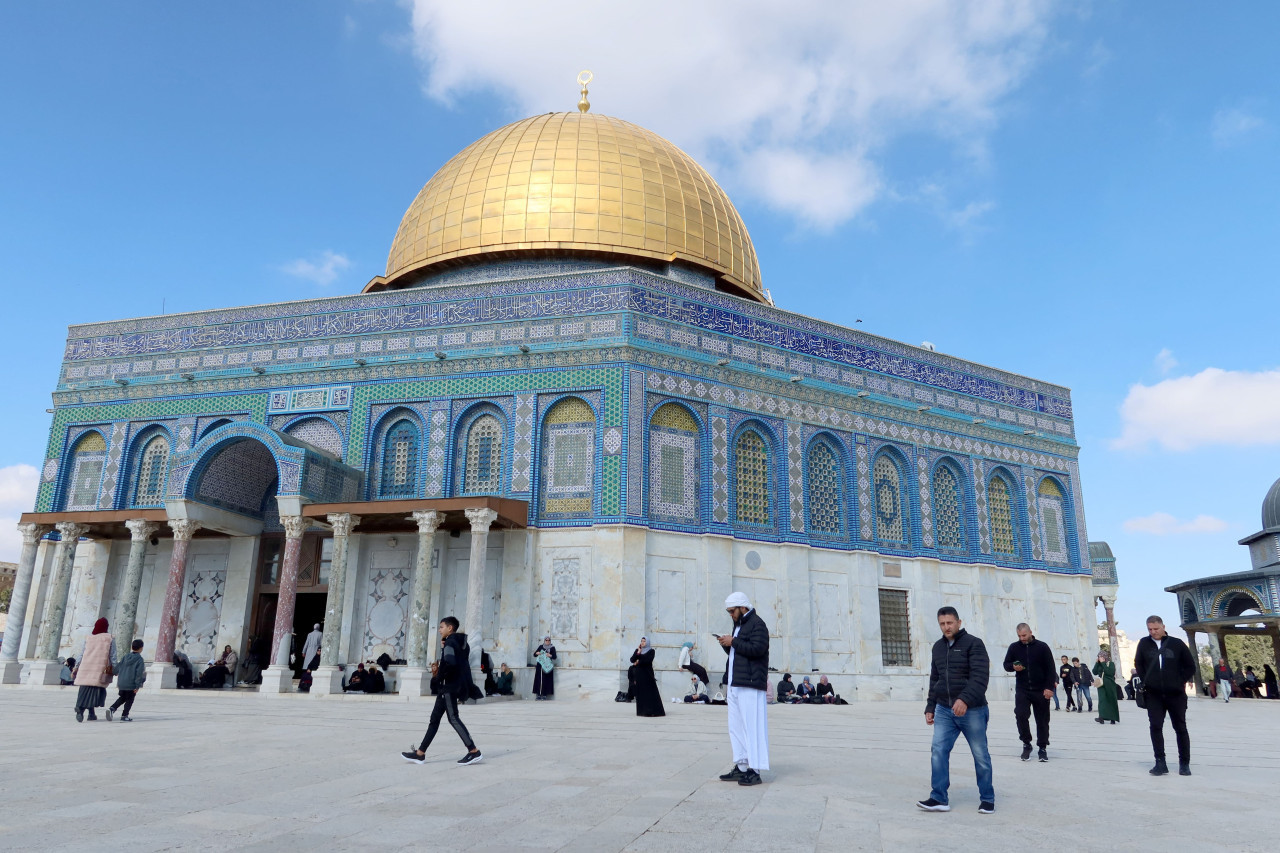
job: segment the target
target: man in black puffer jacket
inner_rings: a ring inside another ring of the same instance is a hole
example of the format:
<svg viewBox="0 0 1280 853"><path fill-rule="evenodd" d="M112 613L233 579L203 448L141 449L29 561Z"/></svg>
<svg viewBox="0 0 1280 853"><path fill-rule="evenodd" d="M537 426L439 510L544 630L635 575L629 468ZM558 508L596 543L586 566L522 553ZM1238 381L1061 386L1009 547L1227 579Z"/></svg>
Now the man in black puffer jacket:
<svg viewBox="0 0 1280 853"><path fill-rule="evenodd" d="M455 616L446 616L438 623L442 642L441 659L431 664L431 689L437 696L425 736L417 750L401 753L404 760L419 764L425 763L425 752L433 740L442 718L447 715L449 722L469 750L457 763L461 765L477 764L482 760L482 755L473 742L458 713L458 702L468 700L473 683L469 663L469 648L465 634L458 632L459 622Z"/></svg>
<svg viewBox="0 0 1280 853"><path fill-rule="evenodd" d="M1049 699L1054 696L1055 666L1051 650L1047 644L1035 638L1027 623L1021 623L1015 628L1019 639L1009 646L1003 666L1006 671L1015 673L1015 715L1019 736L1023 744L1021 760L1028 761L1031 755L1032 745L1030 718L1034 710L1039 762L1047 762L1050 720Z"/></svg>
<svg viewBox="0 0 1280 853"><path fill-rule="evenodd" d="M758 771L769 769L766 691L769 659L769 630L744 593L735 591L725 601L725 608L734 621L733 635L715 635L728 656L727 683L728 726L735 765L729 772L720 776L722 781L735 781L744 786L760 784L762 780Z"/></svg>
<svg viewBox="0 0 1280 853"><path fill-rule="evenodd" d="M955 607L945 606L938 610L938 621L943 637L934 644L925 717L926 723L934 728L931 752L932 790L929 799L917 802L918 807L927 811L949 811L949 760L951 751L959 734L964 734L973 755L980 797L979 814L994 813L994 792L991 761L987 745L987 729L989 710L985 696L989 678L990 660L982 640L964 631Z"/></svg>
<svg viewBox="0 0 1280 853"><path fill-rule="evenodd" d="M1144 694L1156 764L1148 771L1152 775L1164 775L1168 773L1163 732L1164 720L1167 712L1175 732L1179 756L1179 774L1190 776L1190 741L1185 719L1187 707L1186 683L1194 677L1196 663L1187 646L1183 641L1166 633L1165 625L1159 616L1153 615L1147 619L1148 636L1140 640L1135 651L1134 665Z"/></svg>

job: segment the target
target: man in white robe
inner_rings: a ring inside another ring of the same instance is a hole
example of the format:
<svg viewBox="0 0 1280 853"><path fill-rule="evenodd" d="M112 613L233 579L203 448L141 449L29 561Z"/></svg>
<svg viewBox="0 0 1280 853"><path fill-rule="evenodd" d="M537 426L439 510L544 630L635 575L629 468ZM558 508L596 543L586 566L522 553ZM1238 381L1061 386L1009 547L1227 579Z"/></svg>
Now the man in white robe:
<svg viewBox="0 0 1280 853"><path fill-rule="evenodd" d="M302 669L312 669L312 662L319 653L322 643L322 633L320 624L316 623L312 631L307 636L303 650L302 663Z"/></svg>
<svg viewBox="0 0 1280 853"><path fill-rule="evenodd" d="M768 754L767 701L769 631L744 592L734 592L725 600L725 608L735 623L732 635L715 636L728 655L727 682L728 726L735 765L729 772L718 777L724 781L736 781L739 785L748 786L763 783L759 771L769 769Z"/></svg>

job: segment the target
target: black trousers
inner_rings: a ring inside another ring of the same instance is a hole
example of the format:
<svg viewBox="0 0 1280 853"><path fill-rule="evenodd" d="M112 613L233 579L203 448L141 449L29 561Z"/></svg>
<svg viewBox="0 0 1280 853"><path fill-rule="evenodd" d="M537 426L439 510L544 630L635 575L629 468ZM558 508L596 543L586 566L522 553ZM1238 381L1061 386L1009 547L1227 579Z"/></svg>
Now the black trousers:
<svg viewBox="0 0 1280 853"><path fill-rule="evenodd" d="M703 684L709 686L709 679L707 671L700 665L694 662L691 662L683 668L695 675L701 680Z"/></svg>
<svg viewBox="0 0 1280 853"><path fill-rule="evenodd" d="M1050 700L1044 697L1043 691L1033 691L1018 689L1015 696L1015 715L1019 736L1024 745L1030 745L1032 741L1030 726L1030 718L1034 710L1036 726L1036 743L1039 748L1046 748L1049 744Z"/></svg>
<svg viewBox="0 0 1280 853"><path fill-rule="evenodd" d="M1166 712L1175 731L1180 763L1190 763L1190 740L1186 725L1187 698L1184 692L1162 693L1147 690L1145 694L1147 711L1150 725L1150 734L1155 758L1162 760L1166 758L1163 729Z"/></svg>
<svg viewBox="0 0 1280 853"><path fill-rule="evenodd" d="M112 704L111 709L113 712L123 704L123 716L129 716L134 701L135 701L137 690L121 690L117 700Z"/></svg>
<svg viewBox="0 0 1280 853"><path fill-rule="evenodd" d="M450 724L457 733L468 750L474 750L475 746L465 726L459 716L456 696L452 693L442 692L436 696L436 701L430 717L428 728L419 748L422 752L426 751L437 733L442 717L447 716Z"/></svg>

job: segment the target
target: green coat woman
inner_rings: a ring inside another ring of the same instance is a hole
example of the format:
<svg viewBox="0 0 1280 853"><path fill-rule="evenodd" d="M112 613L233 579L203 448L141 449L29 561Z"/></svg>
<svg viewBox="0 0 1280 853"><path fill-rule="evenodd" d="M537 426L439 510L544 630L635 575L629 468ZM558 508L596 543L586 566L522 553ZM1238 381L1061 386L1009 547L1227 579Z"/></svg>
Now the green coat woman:
<svg viewBox="0 0 1280 853"><path fill-rule="evenodd" d="M1116 667L1110 660L1108 653L1100 651L1097 662L1092 669L1093 675L1102 677L1102 684L1097 688L1098 698L1098 710L1099 714L1096 720L1099 724L1110 721L1114 725L1119 719L1119 688L1115 681Z"/></svg>

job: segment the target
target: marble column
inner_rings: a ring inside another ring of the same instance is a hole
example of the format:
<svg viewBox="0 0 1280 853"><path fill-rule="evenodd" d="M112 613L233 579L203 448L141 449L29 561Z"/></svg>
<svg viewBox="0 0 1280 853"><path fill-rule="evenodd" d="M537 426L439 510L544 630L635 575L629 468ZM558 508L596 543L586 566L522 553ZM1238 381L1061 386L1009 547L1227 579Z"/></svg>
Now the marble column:
<svg viewBox="0 0 1280 853"><path fill-rule="evenodd" d="M310 525L310 519L296 515L284 515L279 518L285 531L285 545L282 561L276 616L273 632L271 665L263 672L263 679L260 689L262 695L278 694L291 690L293 670L290 662L297 591L297 580L303 535Z"/></svg>
<svg viewBox="0 0 1280 853"><path fill-rule="evenodd" d="M342 673L337 668L342 646L342 622L348 571L349 538L352 530L360 521L360 517L346 513L326 515L333 532L333 549L329 575L319 668L313 675L312 694L325 695L342 692Z"/></svg>
<svg viewBox="0 0 1280 853"><path fill-rule="evenodd" d="M487 569L487 540L490 527L498 515L496 511L486 508L467 508L465 514L471 524L471 531L466 612L462 630L467 633L471 651L471 664L473 669L478 668L484 640L483 633L483 607Z"/></svg>
<svg viewBox="0 0 1280 853"><path fill-rule="evenodd" d="M1202 676L1199 661L1198 649L1195 638L1196 631L1187 630L1188 643L1191 654L1196 663L1193 678L1196 690L1196 696L1207 695L1207 689Z"/></svg>
<svg viewBox="0 0 1280 853"><path fill-rule="evenodd" d="M147 544L159 528L158 524L145 519L129 519L124 523L132 535L125 576L122 583L114 633L118 654L121 658L130 651L132 642L139 634L137 627L137 609L140 595Z"/></svg>
<svg viewBox="0 0 1280 853"><path fill-rule="evenodd" d="M3 645L0 649L0 684L19 684L21 668L18 658L40 539L53 528L49 525L30 523L19 523L17 527L22 537L23 544L10 601L8 623L4 634Z"/></svg>
<svg viewBox="0 0 1280 853"><path fill-rule="evenodd" d="M154 659L156 664L171 665L176 642L178 622L181 612L182 594L191 539L201 526L199 522L189 519L170 519L166 522L173 532L173 546Z"/></svg>
<svg viewBox="0 0 1280 853"><path fill-rule="evenodd" d="M1123 663L1120 659L1118 644L1118 638L1114 616L1115 596L1104 595L1099 597L1103 604L1108 633L1108 640L1110 647L1110 659L1116 666L1117 681L1123 680L1124 674L1122 670Z"/></svg>
<svg viewBox="0 0 1280 853"><path fill-rule="evenodd" d="M55 555L55 570L49 589L49 595L40 636L39 659L47 661L57 661L59 654L78 539L89 530L87 526L69 522L60 522L55 526L61 537Z"/></svg>
<svg viewBox="0 0 1280 853"><path fill-rule="evenodd" d="M401 671L398 681L398 693L410 699L430 696L430 675L427 666L433 633L430 610L432 583L432 564L435 534L444 518L443 513L432 510L413 512L409 519L417 524L418 532L416 560L412 585L406 658L408 666Z"/></svg>

